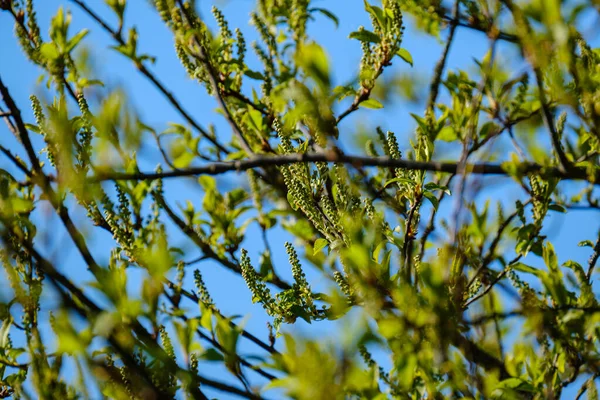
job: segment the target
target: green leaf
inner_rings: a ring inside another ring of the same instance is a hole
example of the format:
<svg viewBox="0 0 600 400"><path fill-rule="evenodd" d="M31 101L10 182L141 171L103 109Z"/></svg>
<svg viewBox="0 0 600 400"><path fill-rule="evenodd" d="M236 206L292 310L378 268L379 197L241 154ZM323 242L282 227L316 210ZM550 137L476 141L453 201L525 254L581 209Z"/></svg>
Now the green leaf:
<svg viewBox="0 0 600 400"><path fill-rule="evenodd" d="M412 56L409 51L401 47L396 53L399 57L407 63L411 65L411 68L413 65L413 60Z"/></svg>
<svg viewBox="0 0 600 400"><path fill-rule="evenodd" d="M445 126L445 127L441 129L438 133L436 138L442 141L448 142L452 142L458 139L457 133L456 132L453 127L449 126Z"/></svg>
<svg viewBox="0 0 600 400"><path fill-rule="evenodd" d="M36 125L31 124L27 123L25 123L25 126L29 131L40 134L41 133L41 129Z"/></svg>
<svg viewBox="0 0 600 400"><path fill-rule="evenodd" d="M298 209L298 206L292 194L288 190L287 197L288 202L294 211Z"/></svg>
<svg viewBox="0 0 600 400"><path fill-rule="evenodd" d="M405 183L413 186L417 183L415 181L407 178L398 177L389 180L385 182L384 187L384 188L388 186L393 183Z"/></svg>
<svg viewBox="0 0 600 400"><path fill-rule="evenodd" d="M432 182L430 182L426 184L425 183L424 188L431 191L436 190L440 190L444 192L448 195L451 195L451 192L448 187L439 185L439 184Z"/></svg>
<svg viewBox="0 0 600 400"><path fill-rule="evenodd" d="M549 270L550 271L558 271L558 260L553 246L549 241L543 249L543 258L545 263Z"/></svg>
<svg viewBox="0 0 600 400"><path fill-rule="evenodd" d="M330 87L329 63L325 52L321 46L314 42L313 43L305 44L298 48L295 57L297 64L324 90Z"/></svg>
<svg viewBox="0 0 600 400"><path fill-rule="evenodd" d="M544 272L539 270L535 268L519 262L519 263L514 264L512 267L514 270L532 274L538 276L540 276L544 274Z"/></svg>
<svg viewBox="0 0 600 400"><path fill-rule="evenodd" d="M550 204L548 207L549 210L556 211L561 213L565 213L567 212L566 208L561 205L557 204Z"/></svg>
<svg viewBox="0 0 600 400"><path fill-rule="evenodd" d="M4 349L6 346L8 342L8 337L10 329L12 322L12 317L3 321L2 327L0 329L0 349Z"/></svg>
<svg viewBox="0 0 600 400"><path fill-rule="evenodd" d="M55 60L60 56L59 50L58 49L54 43L43 43L40 47L40 52L46 59L50 61Z"/></svg>
<svg viewBox="0 0 600 400"><path fill-rule="evenodd" d="M313 255L315 255L322 251L329 243L326 239L322 238L320 238L316 240L313 248Z"/></svg>
<svg viewBox="0 0 600 400"><path fill-rule="evenodd" d="M491 121L484 123L479 133L480 137L485 138L492 134L494 134L498 132L498 125L495 123Z"/></svg>
<svg viewBox="0 0 600 400"><path fill-rule="evenodd" d="M410 114L417 123L421 129L424 133L428 133L430 128L425 118L421 117L418 115L414 113L410 113Z"/></svg>
<svg viewBox="0 0 600 400"><path fill-rule="evenodd" d="M10 203L12 208L12 211L17 214L26 213L30 212L34 209L32 200L25 199L18 197L14 197L10 199Z"/></svg>
<svg viewBox="0 0 600 400"><path fill-rule="evenodd" d="M366 30L361 30L359 31L355 31L350 33L349 36L350 39L356 39L362 42L372 43L376 43L376 44L381 42L381 38L376 34L370 31Z"/></svg>
<svg viewBox="0 0 600 400"><path fill-rule="evenodd" d="M328 10L323 8L313 8L308 11L310 12L318 12L322 14L328 18L333 21L336 26L336 28L339 27L339 21L338 17Z"/></svg>
<svg viewBox="0 0 600 400"><path fill-rule="evenodd" d="M224 358L222 354L215 349L214 348L210 348L206 350L198 357L201 359L208 361L216 361L220 362L224 361Z"/></svg>
<svg viewBox="0 0 600 400"><path fill-rule="evenodd" d="M439 204L439 202L437 198L433 193L429 192L425 192L424 191L423 196L430 201L436 211L437 211Z"/></svg>
<svg viewBox="0 0 600 400"><path fill-rule="evenodd" d="M264 81L266 79L264 75L260 72L248 69L244 71L244 75L248 76L248 77L253 79L258 80Z"/></svg>
<svg viewBox="0 0 600 400"><path fill-rule="evenodd" d="M578 243L579 248L580 247L588 247L593 248L594 246L593 242L590 240L585 240Z"/></svg>
<svg viewBox="0 0 600 400"><path fill-rule="evenodd" d="M356 91L352 85L349 85L345 86L337 86L332 90L334 95L334 98L338 100L339 101L349 96L354 96L356 93Z"/></svg>
<svg viewBox="0 0 600 400"><path fill-rule="evenodd" d="M69 40L66 50L66 52L69 52L73 50L89 32L89 30L88 29L84 29L78 33Z"/></svg>
<svg viewBox="0 0 600 400"><path fill-rule="evenodd" d="M383 10L379 7L371 5L365 0L364 2L365 8L365 10L369 12L375 19L379 25L382 29L386 29L387 25L387 19L386 15Z"/></svg>
<svg viewBox="0 0 600 400"><path fill-rule="evenodd" d="M183 151L177 158L173 160L173 165L177 168L185 168L189 166L195 157L195 155L190 152L186 151Z"/></svg>
<svg viewBox="0 0 600 400"><path fill-rule="evenodd" d="M370 98L360 103L360 107L362 107L372 109L380 109L384 107L380 102L372 98Z"/></svg>

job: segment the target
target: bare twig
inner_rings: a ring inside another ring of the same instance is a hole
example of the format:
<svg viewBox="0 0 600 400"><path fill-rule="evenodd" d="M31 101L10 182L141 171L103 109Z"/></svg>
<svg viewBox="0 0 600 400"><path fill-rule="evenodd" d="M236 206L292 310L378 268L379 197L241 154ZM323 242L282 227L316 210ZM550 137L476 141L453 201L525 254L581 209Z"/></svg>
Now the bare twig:
<svg viewBox="0 0 600 400"><path fill-rule="evenodd" d="M593 271L597 262L600 257L600 232L599 235L593 249L593 252L588 262L588 270L586 276L588 282L591 282L591 279Z"/></svg>
<svg viewBox="0 0 600 400"><path fill-rule="evenodd" d="M427 109L429 112L433 112L434 106L439 92L439 88L451 45L453 41L456 29L459 22L458 17L460 1L456 0L453 7L452 18L450 21L450 28L445 47L441 56L435 67L433 78L430 85L430 92L427 104Z"/></svg>

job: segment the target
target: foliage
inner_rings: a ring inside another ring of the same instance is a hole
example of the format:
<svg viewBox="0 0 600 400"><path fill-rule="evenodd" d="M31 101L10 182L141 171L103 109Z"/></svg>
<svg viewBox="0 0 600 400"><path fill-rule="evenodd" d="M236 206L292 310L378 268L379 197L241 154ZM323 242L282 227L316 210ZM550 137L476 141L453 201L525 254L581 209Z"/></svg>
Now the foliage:
<svg viewBox="0 0 600 400"><path fill-rule="evenodd" d="M0 398L73 398L160 399L184 397L204 399L216 391L254 400L284 395L294 399L475 398L555 399L576 384L579 397L597 398L596 380L600 377L600 308L594 273L600 253L600 236L578 244L590 248L590 259L562 261L548 234L548 215L585 207L597 225L600 140L600 53L581 26L581 19L599 17L597 1L456 0L451 10L442 1L387 0L374 4L364 1L365 19L371 22L350 32L347 45L361 47L362 56L353 81L342 86L319 38L310 37L308 24L325 19L344 27L344 20L307 0L258 0L249 22L259 40L248 44L242 27L231 28L226 14L213 6L213 21L201 17L194 0L155 0L148 2L172 34L175 52L187 76L213 96L227 127L202 126L153 71L154 56L142 52L127 0L105 0L111 12L110 21L81 0L71 2L89 16L94 26L74 33L70 11L59 7L44 36L32 0L0 0L1 18L14 21L15 36L28 60L40 68L47 96L30 96L33 119L26 123L11 94L19 82L0 82L1 114L17 141L0 148L4 162L0 174L0 254L5 280L0 308ZM445 47L433 73L422 112L410 114L416 127L408 140L374 125L354 130L343 122L357 114L377 113L393 95L384 75L407 70L417 62L405 46L405 26L409 18L417 29L442 40ZM182 118L161 131L141 120L124 91L105 87L87 61L83 44L91 29L103 30L113 42L112 47L152 84ZM247 298L261 305L269 321L269 331L253 335L242 322L220 310L201 274L209 268L223 267L247 284ZM457 30L487 36L490 50L469 71L448 69L447 62ZM289 326L306 322L313 327L327 323L337 329L334 338L303 337ZM482 187L490 182L488 174L501 175L506 189L520 192L517 198L495 199ZM275 259L267 234L286 235L287 267ZM58 259L44 247L45 236L66 232ZM203 197L181 194L168 181L185 178ZM225 187L225 172L246 171L246 183ZM95 246L90 240L106 231L111 245ZM49 210L60 220L60 230L43 217ZM68 247L76 250L79 258L64 264ZM364 142L364 155L359 155L352 133ZM498 53L509 45L515 60ZM153 173L143 158L155 162L161 160ZM215 364L225 368L218 376L210 375ZM261 354L247 354L251 342ZM189 248L201 254L191 261ZM250 229L263 236L248 238Z"/></svg>

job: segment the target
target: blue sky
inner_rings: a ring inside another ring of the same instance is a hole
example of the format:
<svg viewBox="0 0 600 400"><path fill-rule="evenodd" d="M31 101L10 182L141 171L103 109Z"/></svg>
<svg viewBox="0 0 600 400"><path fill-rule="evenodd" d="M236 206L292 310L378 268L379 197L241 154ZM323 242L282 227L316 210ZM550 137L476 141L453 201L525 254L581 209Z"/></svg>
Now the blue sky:
<svg viewBox="0 0 600 400"><path fill-rule="evenodd" d="M50 18L62 3L73 12L71 34L85 28L92 30L83 43L91 49L97 75L110 87L123 87L145 123L160 131L170 122L184 122L181 118L147 80L136 71L130 61L108 47L114 44L111 38L69 1L47 0L37 2L38 19L45 34ZM126 27L135 25L138 31L140 51L157 57L157 63L149 67L176 96L191 114L205 126L214 123L220 135L228 136L228 129L221 116L214 113L216 104L198 84L188 79L174 52L171 34L144 0L131 0L126 15ZM361 0L338 1L318 1L313 4L330 10L340 18L339 28L322 16L309 24L309 32L327 51L336 84L342 84L355 76L361 56L359 43L347 39L348 34L360 25L371 26ZM263 338L267 338L266 317L260 306L250 304L251 295L241 278L224 270L217 264L206 262L198 265L218 306L226 315L237 314L248 316L247 329ZM28 96L40 90L36 82L41 71L26 60L15 40L7 40L12 34L12 22L6 13L0 13L0 37L4 39L0 48L0 75L21 108L26 120L33 121ZM589 249L577 247L579 241L587 239L594 240L600 225L600 212L570 211L567 215L552 213L546 225L547 234L555 246L561 262L571 258L584 264L590 253ZM382 110L359 110L344 120L340 128L342 137L351 135L357 126L381 126L398 134L401 149L407 149L415 125L408 112L423 113L424 106L396 100L391 102ZM90 279L57 219L39 209L39 232L47 240L37 243L48 256L52 255L62 271L78 282ZM397 60L387 73L404 72L418 73L427 83L441 51L441 41L418 32L409 25L402 45L413 55L414 68ZM462 68L468 71L473 69L473 57L480 58L487 50L487 40L484 35L459 28L448 62L447 70ZM248 43L257 38L249 23L249 15L254 3L248 0L231 0L212 2L199 2L203 14L214 28L210 8L213 4L222 9L228 20L231 29L238 27L243 30ZM291 277L283 243L291 237L279 227L269 232L274 262L282 276ZM184 204L188 199L200 206L202 193L190 185L178 182L169 182L166 187L170 202ZM509 208L513 199L522 195L512 190L509 181L486 180L485 197L505 200ZM300 321L296 326L283 328L287 331L299 331L309 335L335 335L336 323L325 322L308 325ZM113 245L112 238L104 232L90 231L93 252L99 261L108 260L106 249ZM262 248L259 229L254 224L248 230L243 247L248 249L256 267ZM198 254L176 229L168 228L172 245L179 243L190 252L184 259L194 259ZM246 184L244 175L231 174L218 177L219 185L224 189ZM512 45L501 44L498 50L499 57L508 61L516 54ZM115 26L115 20L100 1L87 2ZM17 145L3 124L0 128L0 143L9 146ZM155 154L141 164L151 171L159 160ZM225 379L225 370L213 367L206 375ZM139 273L134 271L130 282L133 293L139 288ZM72 212L78 221L83 221L85 213L72 207ZM242 350L251 353L258 349L243 342ZM540 267L541 260L529 256L527 262ZM309 278L318 279L318 275L310 271L309 263L305 263ZM5 158L0 158L0 168L10 168ZM193 286L191 270L187 280L187 287ZM313 281L314 287L323 288L326 283ZM352 144L344 143L347 148L359 151ZM450 200L441 213L454 203ZM217 398L228 398L219 394Z"/></svg>

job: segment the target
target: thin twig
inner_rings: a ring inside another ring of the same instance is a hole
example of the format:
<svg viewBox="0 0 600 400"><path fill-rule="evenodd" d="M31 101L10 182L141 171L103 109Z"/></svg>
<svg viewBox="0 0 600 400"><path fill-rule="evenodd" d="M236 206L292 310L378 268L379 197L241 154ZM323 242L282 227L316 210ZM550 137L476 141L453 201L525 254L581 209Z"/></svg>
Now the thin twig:
<svg viewBox="0 0 600 400"><path fill-rule="evenodd" d="M600 257L600 232L597 240L594 246L592 255L590 256L588 264L588 270L586 276L588 283L591 282L591 279L593 271L597 262Z"/></svg>
<svg viewBox="0 0 600 400"><path fill-rule="evenodd" d="M452 14L453 16L450 22L450 28L444 49L440 58L435 66L433 78L430 85L430 93L427 105L427 109L429 112L433 112L434 107L439 91L439 87L442 79L443 71L445 67L449 53L449 51L453 41L458 22L459 7L460 1L456 0L454 4Z"/></svg>
<svg viewBox="0 0 600 400"><path fill-rule="evenodd" d="M506 265L506 266L496 277L483 291L483 292L469 300L463 307L465 310L473 303L477 301L483 297L502 279L503 279L506 274L511 270L511 266L519 261L522 257L522 255L518 255Z"/></svg>

